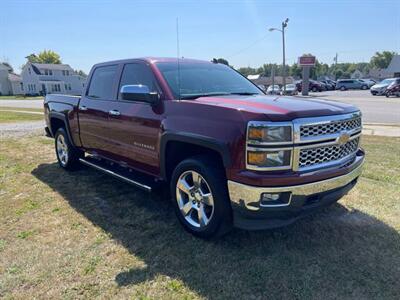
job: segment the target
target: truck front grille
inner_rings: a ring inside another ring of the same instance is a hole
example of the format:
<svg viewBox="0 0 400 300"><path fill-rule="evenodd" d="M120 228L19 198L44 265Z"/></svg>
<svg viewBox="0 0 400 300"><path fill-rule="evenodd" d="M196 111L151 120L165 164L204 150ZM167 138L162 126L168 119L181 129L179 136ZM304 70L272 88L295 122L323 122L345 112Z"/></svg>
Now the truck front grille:
<svg viewBox="0 0 400 300"><path fill-rule="evenodd" d="M302 138L313 137L317 137L332 134L339 133L343 131L349 131L359 129L361 129L361 115L350 119L334 121L327 123L304 125L300 125L300 137Z"/></svg>
<svg viewBox="0 0 400 300"><path fill-rule="evenodd" d="M359 137L355 138L342 145L337 144L326 146L318 146L320 147L302 149L300 150L299 159L299 168L316 167L320 164L338 161L353 154L357 151L359 142Z"/></svg>

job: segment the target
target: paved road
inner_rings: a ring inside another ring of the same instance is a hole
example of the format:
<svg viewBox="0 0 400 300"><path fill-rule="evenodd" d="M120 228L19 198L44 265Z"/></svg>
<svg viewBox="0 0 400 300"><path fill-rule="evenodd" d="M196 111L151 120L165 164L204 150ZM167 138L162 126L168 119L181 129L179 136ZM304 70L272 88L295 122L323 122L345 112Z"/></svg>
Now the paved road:
<svg viewBox="0 0 400 300"><path fill-rule="evenodd" d="M26 108L39 108L39 109L43 108L43 100L14 100L10 99L10 100L1 99L0 102L0 109L2 106L5 107Z"/></svg>
<svg viewBox="0 0 400 300"><path fill-rule="evenodd" d="M311 93L312 96L323 99L339 101L355 105L355 106L359 107L363 114L363 119L364 123L398 124L400 125L400 98L393 97L387 98L384 96L372 96L369 91L355 90L353 91L331 91L316 93Z"/></svg>
<svg viewBox="0 0 400 300"><path fill-rule="evenodd" d="M318 93L310 93L313 97L349 103L355 105L362 110L364 123L398 124L400 125L400 98L387 98L384 96L372 96L368 90L366 91L357 90L353 91L330 91ZM0 100L0 106L22 108L43 108L43 100Z"/></svg>

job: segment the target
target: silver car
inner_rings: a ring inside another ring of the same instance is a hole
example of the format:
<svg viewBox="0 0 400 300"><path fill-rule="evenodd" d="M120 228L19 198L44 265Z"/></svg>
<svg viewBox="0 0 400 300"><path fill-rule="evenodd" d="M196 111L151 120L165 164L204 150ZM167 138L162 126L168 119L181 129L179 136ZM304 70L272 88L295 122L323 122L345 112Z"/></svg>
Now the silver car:
<svg viewBox="0 0 400 300"><path fill-rule="evenodd" d="M395 78L391 78L383 80L382 81L374 85L370 88L370 91L372 95L384 95L388 86L397 79Z"/></svg>

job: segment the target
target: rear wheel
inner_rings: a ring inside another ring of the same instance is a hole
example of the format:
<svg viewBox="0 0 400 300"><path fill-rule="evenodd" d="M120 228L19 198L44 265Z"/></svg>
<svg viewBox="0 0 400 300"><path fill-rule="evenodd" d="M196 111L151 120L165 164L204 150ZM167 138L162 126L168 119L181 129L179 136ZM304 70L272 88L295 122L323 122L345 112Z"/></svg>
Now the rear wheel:
<svg viewBox="0 0 400 300"><path fill-rule="evenodd" d="M83 152L73 147L64 128L57 129L55 136L55 149L58 162L61 167L65 169L70 170L76 169L79 165L79 158L83 157Z"/></svg>
<svg viewBox="0 0 400 300"><path fill-rule="evenodd" d="M362 90L365 90L369 88L365 85L363 85L362 88Z"/></svg>
<svg viewBox="0 0 400 300"><path fill-rule="evenodd" d="M340 89L341 91L345 91L347 89L343 86L341 86Z"/></svg>
<svg viewBox="0 0 400 300"><path fill-rule="evenodd" d="M177 166L172 175L171 184L171 191L173 203L177 217L184 228L189 232L196 236L203 238L210 238L216 236L220 236L228 232L232 226L231 210L227 188L225 174L223 168L219 168L216 163L204 156L198 156L184 160Z"/></svg>
<svg viewBox="0 0 400 300"><path fill-rule="evenodd" d="M313 92L317 92L319 90L315 87L313 87L312 90Z"/></svg>

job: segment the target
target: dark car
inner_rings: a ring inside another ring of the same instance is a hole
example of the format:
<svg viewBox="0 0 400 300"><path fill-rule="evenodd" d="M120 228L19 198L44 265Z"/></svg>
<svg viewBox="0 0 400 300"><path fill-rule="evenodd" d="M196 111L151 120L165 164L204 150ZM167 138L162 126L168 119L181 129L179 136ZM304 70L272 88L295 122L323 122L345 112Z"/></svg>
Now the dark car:
<svg viewBox="0 0 400 300"><path fill-rule="evenodd" d="M149 192L169 190L169 194L162 193L169 199L179 221L186 230L195 235L204 238L223 235L233 226L254 230L284 226L336 202L354 187L361 172L365 154L359 146L362 126L360 110L351 105L317 99L304 99L295 97L266 95L253 83L226 65L198 60L153 57L148 58L120 60L97 64L91 70L82 96L47 95L43 104L48 135L54 138L55 155L61 168L71 170L84 164ZM77 172L68 176L79 177L83 173ZM61 181L64 175L61 171L58 175Z"/></svg>
<svg viewBox="0 0 400 300"><path fill-rule="evenodd" d="M336 89L338 90L342 90L342 91L350 89L359 89L366 90L369 88L368 84L357 79L339 79L336 84Z"/></svg>
<svg viewBox="0 0 400 300"><path fill-rule="evenodd" d="M332 82L327 80L323 80L319 82L323 83L326 87L326 90L335 90L335 86L334 82Z"/></svg>
<svg viewBox="0 0 400 300"><path fill-rule="evenodd" d="M320 92L325 90L325 88L320 82L313 80L309 80L309 91L316 92ZM298 92L301 92L302 90L302 80L301 80L297 82L296 85Z"/></svg>
<svg viewBox="0 0 400 300"><path fill-rule="evenodd" d="M400 78L395 78L395 82L394 80L386 89L386 93L385 91L386 98L387 97L393 96L400 97Z"/></svg>

